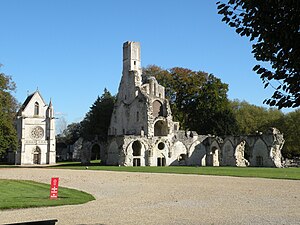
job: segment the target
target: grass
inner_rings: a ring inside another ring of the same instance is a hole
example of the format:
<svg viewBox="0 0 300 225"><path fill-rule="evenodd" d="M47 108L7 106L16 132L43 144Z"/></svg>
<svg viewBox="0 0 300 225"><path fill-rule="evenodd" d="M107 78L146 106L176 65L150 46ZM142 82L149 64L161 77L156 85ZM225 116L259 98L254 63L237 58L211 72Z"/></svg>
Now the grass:
<svg viewBox="0 0 300 225"><path fill-rule="evenodd" d="M58 199L52 200L49 199L50 191L50 185L24 180L12 180L0 179L0 210L9 209L27 208L36 207L42 207L66 205L82 204L96 199L93 196L87 193L73 189L59 187Z"/></svg>
<svg viewBox="0 0 300 225"><path fill-rule="evenodd" d="M58 165L49 168L72 169L86 170L84 169L93 170L120 171L131 172L163 173L187 174L208 175L228 176L243 177L271 178L274 179L283 179L300 180L300 168L267 168L247 167L243 168L239 167L202 167L180 166L158 167L128 167L106 166L102 166L98 163L93 163L87 167L77 162L72 163L61 163Z"/></svg>

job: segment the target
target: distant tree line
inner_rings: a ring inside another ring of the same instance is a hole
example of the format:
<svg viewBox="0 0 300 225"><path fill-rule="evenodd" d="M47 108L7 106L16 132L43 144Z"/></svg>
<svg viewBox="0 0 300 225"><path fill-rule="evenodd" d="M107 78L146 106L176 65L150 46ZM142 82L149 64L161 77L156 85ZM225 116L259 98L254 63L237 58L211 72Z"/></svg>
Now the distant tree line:
<svg viewBox="0 0 300 225"><path fill-rule="evenodd" d="M16 130L14 124L14 120L17 111L18 105L17 101L12 94L13 91L15 91L16 87L15 83L12 81L11 77L4 74L5 73L0 73L0 160L4 156L8 149L13 149L13 150L17 149L18 143ZM0 66L1 68L1 63Z"/></svg>

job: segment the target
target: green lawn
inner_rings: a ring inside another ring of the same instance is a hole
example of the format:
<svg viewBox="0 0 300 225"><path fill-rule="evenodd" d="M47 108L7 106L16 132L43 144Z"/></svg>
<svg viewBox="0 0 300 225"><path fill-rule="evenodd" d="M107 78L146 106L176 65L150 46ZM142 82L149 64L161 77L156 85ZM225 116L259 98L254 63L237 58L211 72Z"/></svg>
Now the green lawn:
<svg viewBox="0 0 300 225"><path fill-rule="evenodd" d="M75 162L76 163L62 163L51 168L77 169L86 170L84 169L93 170L120 171L133 172L163 173L191 174L206 175L230 176L243 177L253 177L264 178L281 179L285 179L300 180L300 168L266 168L248 167L244 168L238 167L198 167L180 166L158 167L128 167L106 166L101 166L97 163L93 163L87 167Z"/></svg>
<svg viewBox="0 0 300 225"><path fill-rule="evenodd" d="M7 209L27 208L34 207L56 206L63 205L67 205L82 204L95 199L93 196L87 193L73 189L59 187L58 199L52 200L49 199L50 189L50 185L24 180L10 180L0 179L0 210Z"/></svg>

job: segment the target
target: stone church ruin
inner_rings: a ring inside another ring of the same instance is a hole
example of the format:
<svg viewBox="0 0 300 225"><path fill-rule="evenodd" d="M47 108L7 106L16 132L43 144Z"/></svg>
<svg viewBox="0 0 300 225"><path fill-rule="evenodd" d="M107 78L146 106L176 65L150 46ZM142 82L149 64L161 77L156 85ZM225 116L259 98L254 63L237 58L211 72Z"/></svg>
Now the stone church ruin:
<svg viewBox="0 0 300 225"><path fill-rule="evenodd" d="M170 107L169 102L165 97L165 88L158 83L155 77L151 77L142 83L141 53L140 44L137 42L127 42L123 44L123 71L116 101L111 119L109 131L109 139L107 146L105 160L107 165L134 166L163 166L176 165L199 166L237 166L242 167L249 166L282 167L281 160L281 152L284 142L283 136L276 128L272 128L264 134L260 133L253 135L216 137L211 135L200 135L193 131L185 131L179 130L179 123L173 121L172 114Z"/></svg>

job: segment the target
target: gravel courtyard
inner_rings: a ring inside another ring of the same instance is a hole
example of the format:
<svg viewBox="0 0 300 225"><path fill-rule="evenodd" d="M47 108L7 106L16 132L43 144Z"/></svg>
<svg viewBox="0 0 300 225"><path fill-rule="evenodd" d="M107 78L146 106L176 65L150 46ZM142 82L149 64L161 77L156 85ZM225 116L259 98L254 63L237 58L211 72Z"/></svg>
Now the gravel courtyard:
<svg viewBox="0 0 300 225"><path fill-rule="evenodd" d="M60 180L60 186L73 188L85 191L95 196L96 200L82 205L0 211L0 223L14 223L24 221L58 219L58 224L87 224L91 225L102 224L179 224L289 224L300 224L300 181L279 180L252 178L243 178L208 176L163 174L135 173L82 170L70 170L35 168L16 168L12 169L0 169L0 179L21 179L32 180L50 184L51 177L58 176Z"/></svg>

